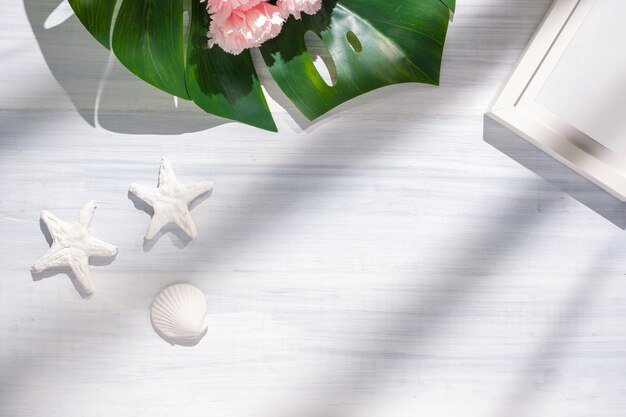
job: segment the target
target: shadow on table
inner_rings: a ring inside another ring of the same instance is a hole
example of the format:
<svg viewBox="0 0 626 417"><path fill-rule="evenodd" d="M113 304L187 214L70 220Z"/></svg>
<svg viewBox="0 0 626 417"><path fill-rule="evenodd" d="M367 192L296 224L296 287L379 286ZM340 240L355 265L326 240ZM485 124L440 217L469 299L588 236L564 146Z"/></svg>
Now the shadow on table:
<svg viewBox="0 0 626 417"><path fill-rule="evenodd" d="M435 270L419 270L418 277L424 274L441 278L427 290L417 287L411 291L405 291L406 297L399 298L393 307L394 315L404 317L401 321L382 320L379 324L360 330L376 337L355 342L347 338L344 346L334 353L339 354L344 352L346 356L359 352L359 360L347 361L346 366L333 370L332 377L325 377L323 369L313 385L319 388L314 398L325 398L325 402L311 409L285 408L283 404L277 404L270 414L281 417L295 415L306 417L328 416L339 417L358 415L353 405L335 406L356 392L371 390L383 386L410 361L427 360L431 344L454 318L458 318L459 310L469 299L496 278L494 271L522 242L521 236L548 215L536 210L537 199L545 198L547 186L537 179L528 179L517 185L522 186L515 196L499 205L498 210L491 213L491 220L484 226L476 227L476 232L466 234L436 259L430 261ZM493 209L490 204L476 212ZM549 198L548 205L554 205L557 200Z"/></svg>
<svg viewBox="0 0 626 417"><path fill-rule="evenodd" d="M485 114L484 119L484 140L491 145L547 181L561 191L567 194L622 229L626 229L626 204L575 172L513 132L507 129Z"/></svg>
<svg viewBox="0 0 626 417"><path fill-rule="evenodd" d="M24 5L29 22L44 58L52 74L65 91L74 106L83 119L92 126L98 125L110 131L129 134L155 134L172 135L206 130L228 122L228 120L207 114L201 110L192 102L182 99L175 102L174 97L151 86L135 76L118 62L116 58L90 35L74 15L59 25L46 29L43 24L62 1L24 0ZM37 94L23 99L38 100Z"/></svg>
<svg viewBox="0 0 626 417"><path fill-rule="evenodd" d="M556 378L552 375L558 372L559 367L573 352L568 349L568 345L573 343L580 332L589 310L598 302L598 295L604 290L607 283L606 279L599 280L599 271L606 267L606 259L616 247L619 247L620 241L608 241L594 264L586 270L577 287L568 300L559 310L559 317L555 324L547 333L537 349L529 356L517 378L517 382L506 392L503 403L492 416L523 417L532 415L532 406L538 403L535 398L550 391L547 386L554 384Z"/></svg>

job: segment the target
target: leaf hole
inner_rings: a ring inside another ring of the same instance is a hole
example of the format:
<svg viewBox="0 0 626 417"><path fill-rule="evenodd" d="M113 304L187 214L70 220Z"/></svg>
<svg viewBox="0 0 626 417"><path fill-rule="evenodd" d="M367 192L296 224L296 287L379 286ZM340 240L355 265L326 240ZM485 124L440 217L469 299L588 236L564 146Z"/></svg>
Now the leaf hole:
<svg viewBox="0 0 626 417"><path fill-rule="evenodd" d="M315 67L320 76L328 86L334 86L337 81L337 72L335 63L330 53L318 35L311 31L307 31L304 36L305 45L313 61Z"/></svg>
<svg viewBox="0 0 626 417"><path fill-rule="evenodd" d="M346 38L348 42L352 48L356 53L361 53L363 49L362 45L360 41L356 35L352 31L348 31L346 34Z"/></svg>

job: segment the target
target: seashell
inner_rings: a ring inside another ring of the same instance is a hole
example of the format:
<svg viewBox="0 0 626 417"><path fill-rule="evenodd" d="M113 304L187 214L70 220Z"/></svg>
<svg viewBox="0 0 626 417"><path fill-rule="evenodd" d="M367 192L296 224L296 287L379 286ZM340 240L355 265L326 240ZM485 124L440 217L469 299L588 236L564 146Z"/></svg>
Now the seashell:
<svg viewBox="0 0 626 417"><path fill-rule="evenodd" d="M169 286L161 291L152 304L151 311L151 321L156 333L172 345L176 344L190 346L197 344L206 332L208 326L206 297L202 291L193 285L182 283Z"/></svg>

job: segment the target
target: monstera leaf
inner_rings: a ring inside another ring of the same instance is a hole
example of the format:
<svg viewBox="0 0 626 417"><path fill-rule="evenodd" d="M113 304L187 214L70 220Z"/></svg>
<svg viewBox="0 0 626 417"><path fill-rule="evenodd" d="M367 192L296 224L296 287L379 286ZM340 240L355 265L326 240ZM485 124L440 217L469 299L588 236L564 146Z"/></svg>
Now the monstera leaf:
<svg viewBox="0 0 626 417"><path fill-rule="evenodd" d="M449 20L455 6L454 0L324 0L322 10L314 16L303 15L301 20L289 18L278 37L265 43L261 48L263 58L278 85L307 118L314 119L335 107L359 95L383 86L406 82L438 84L443 49ZM249 51L234 56L216 46L207 48L207 30L210 20L203 3L193 0L188 5L181 0L121 0L118 6L115 0L68 0L84 27L105 47L111 48L121 63L143 80L168 93L184 99L191 99L206 112L269 130L276 130ZM330 86L320 75L305 42L307 31L317 35L326 47L336 67L336 81ZM190 14L188 33L184 33L184 15L186 11Z"/></svg>

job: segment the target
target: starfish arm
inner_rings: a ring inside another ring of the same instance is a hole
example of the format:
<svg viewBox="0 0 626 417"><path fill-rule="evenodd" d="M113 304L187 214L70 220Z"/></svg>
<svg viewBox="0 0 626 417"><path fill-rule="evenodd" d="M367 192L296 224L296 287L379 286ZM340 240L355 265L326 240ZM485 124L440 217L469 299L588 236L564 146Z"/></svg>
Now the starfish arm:
<svg viewBox="0 0 626 417"><path fill-rule="evenodd" d="M150 240L154 238L159 231L168 224L173 221L172 216L167 214L164 210L160 210L155 207L155 211L153 215L145 237L146 240Z"/></svg>
<svg viewBox="0 0 626 417"><path fill-rule="evenodd" d="M175 185L177 181L169 159L163 157L161 163L159 173L159 177L158 188L162 187L166 188L170 186Z"/></svg>
<svg viewBox="0 0 626 417"><path fill-rule="evenodd" d="M90 276L88 256L84 252L80 254L75 254L71 260L70 267L75 276L78 285L82 293L86 296L90 296L94 294L95 290L95 286Z"/></svg>
<svg viewBox="0 0 626 417"><path fill-rule="evenodd" d="M118 249L113 245L93 237L89 236L86 241L86 252L88 256L107 257L113 257L118 253Z"/></svg>
<svg viewBox="0 0 626 417"><path fill-rule="evenodd" d="M193 238L197 237L198 232L194 222L188 210L186 210L180 215L176 217L175 222L189 237Z"/></svg>
<svg viewBox="0 0 626 417"><path fill-rule="evenodd" d="M90 224L97 206L95 200L90 200L81 210L77 222L81 227L88 228Z"/></svg>
<svg viewBox="0 0 626 417"><path fill-rule="evenodd" d="M151 188L132 183L129 188L130 192L151 206L153 206L158 201L159 195L158 190L154 188Z"/></svg>
<svg viewBox="0 0 626 417"><path fill-rule="evenodd" d="M64 268L68 267L71 257L71 249L67 248L61 249L52 249L50 250L40 259L31 267L31 271L35 273L39 273L51 268Z"/></svg>
<svg viewBox="0 0 626 417"><path fill-rule="evenodd" d="M177 187L177 193L185 202L188 205L200 196L213 190L214 184L212 181L204 181L188 184L182 184Z"/></svg>
<svg viewBox="0 0 626 417"><path fill-rule="evenodd" d="M70 227L70 224L60 219L47 210L43 210L41 214L41 219L46 226L53 239L54 240L66 230Z"/></svg>

